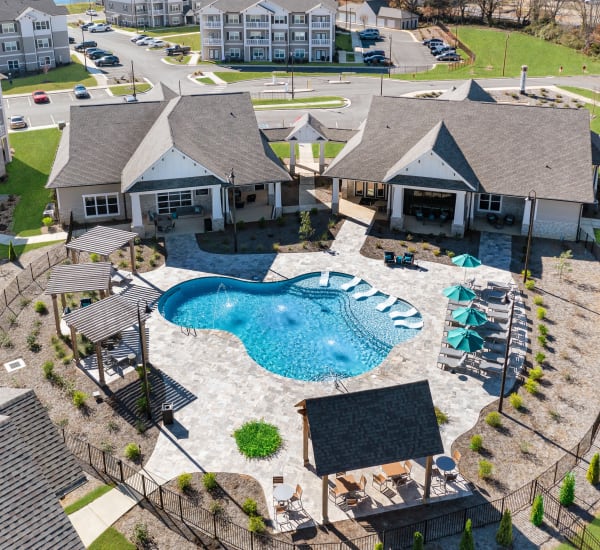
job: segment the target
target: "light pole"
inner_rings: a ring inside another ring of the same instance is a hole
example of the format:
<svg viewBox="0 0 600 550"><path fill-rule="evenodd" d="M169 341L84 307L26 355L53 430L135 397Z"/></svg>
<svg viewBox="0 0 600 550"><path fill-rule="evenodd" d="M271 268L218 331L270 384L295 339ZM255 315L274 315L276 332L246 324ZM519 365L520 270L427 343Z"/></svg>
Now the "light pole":
<svg viewBox="0 0 600 550"><path fill-rule="evenodd" d="M82 27L81 32L82 30L82 43L84 46L83 50L84 58L84 68L87 73L87 60L85 44L85 31Z"/></svg>
<svg viewBox="0 0 600 550"><path fill-rule="evenodd" d="M236 220L236 208L235 203L236 199L235 194L235 175L232 167L227 179L230 189L232 189L232 201L230 205L230 209L231 213L233 226L234 246L234 253L238 253L237 227Z"/></svg>
<svg viewBox="0 0 600 550"><path fill-rule="evenodd" d="M507 56L507 52L508 42L510 37L510 33L507 33L506 38L505 44L503 61L502 76L505 76L505 68Z"/></svg>
<svg viewBox="0 0 600 550"><path fill-rule="evenodd" d="M137 99L136 96L135 77L134 72L134 68L133 61L131 61L132 75L132 94L134 99Z"/></svg>
<svg viewBox="0 0 600 550"><path fill-rule="evenodd" d="M531 242L534 222L535 210L537 196L535 190L530 190L528 196L526 200L529 201L530 210L529 211L529 221L528 236L524 270L523 283L526 283L528 275L528 271L530 254Z"/></svg>
<svg viewBox="0 0 600 550"><path fill-rule="evenodd" d="M145 304L144 312L149 315L153 312L148 303L145 299L139 299L136 305L138 322L138 329L141 354L144 383L144 390L147 407L147 417L150 421L152 417L150 395L150 389L148 380L148 376L146 355L146 351L144 329L142 322L140 311L140 303L144 302Z"/></svg>
<svg viewBox="0 0 600 550"><path fill-rule="evenodd" d="M388 78L391 78L392 57L392 47L393 35L388 36L390 40L389 57L388 74Z"/></svg>

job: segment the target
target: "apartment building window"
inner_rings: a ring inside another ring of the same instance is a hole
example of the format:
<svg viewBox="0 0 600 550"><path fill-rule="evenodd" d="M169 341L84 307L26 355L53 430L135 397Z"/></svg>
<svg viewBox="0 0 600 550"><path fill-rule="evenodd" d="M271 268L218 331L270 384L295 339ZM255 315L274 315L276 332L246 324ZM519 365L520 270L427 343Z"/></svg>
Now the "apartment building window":
<svg viewBox="0 0 600 550"><path fill-rule="evenodd" d="M274 32L273 35L273 41L276 42L285 42L286 40L286 33L284 32Z"/></svg>
<svg viewBox="0 0 600 550"><path fill-rule="evenodd" d="M51 65L51 61L49 56L39 57L38 62L40 67L49 66Z"/></svg>
<svg viewBox="0 0 600 550"><path fill-rule="evenodd" d="M127 12L128 10L128 6L127 4L123 4L122 8L124 12Z"/></svg>
<svg viewBox="0 0 600 550"><path fill-rule="evenodd" d="M178 17L172 17L171 22L174 25L179 25L180 23L180 18Z"/></svg>
<svg viewBox="0 0 600 550"><path fill-rule="evenodd" d="M499 212L501 209L502 198L500 195L484 194L479 195L479 210L488 211Z"/></svg>
<svg viewBox="0 0 600 550"><path fill-rule="evenodd" d="M2 23L1 28L1 32L4 34L13 33L17 32L15 23Z"/></svg>
<svg viewBox="0 0 600 550"><path fill-rule="evenodd" d="M274 49L273 52L273 58L276 60L285 60L285 49Z"/></svg>
<svg viewBox="0 0 600 550"><path fill-rule="evenodd" d="M172 213L179 207L192 205L192 195L191 191L177 191L179 192L159 193L157 195L157 209L159 214Z"/></svg>
<svg viewBox="0 0 600 550"><path fill-rule="evenodd" d="M49 48L50 46L50 39L48 38L44 38L40 39L36 39L36 47L39 48Z"/></svg>
<svg viewBox="0 0 600 550"><path fill-rule="evenodd" d="M299 59L304 59L306 56L306 51L303 49L295 49L294 52L294 58Z"/></svg>
<svg viewBox="0 0 600 550"><path fill-rule="evenodd" d="M8 60L8 67L9 71L13 71L18 72L20 67L19 65L19 61L17 60Z"/></svg>
<svg viewBox="0 0 600 550"><path fill-rule="evenodd" d="M226 33L226 36L227 40L236 41L240 41L241 39L241 32L239 31L231 31Z"/></svg>
<svg viewBox="0 0 600 550"><path fill-rule="evenodd" d="M294 14L290 17L292 17L292 24L297 24L295 25L301 24L305 24L306 20L306 18L305 14Z"/></svg>
<svg viewBox="0 0 600 550"><path fill-rule="evenodd" d="M3 46L3 51L7 51L8 52L13 51L17 51L21 48L19 48L19 43L16 41L10 41L9 42L5 42L1 45Z"/></svg>
<svg viewBox="0 0 600 550"><path fill-rule="evenodd" d="M239 14L226 14L225 18L226 22L226 23L233 24L239 24L240 22Z"/></svg>
<svg viewBox="0 0 600 550"><path fill-rule="evenodd" d="M118 194L99 194L97 195L84 195L83 198L86 217L94 217L110 215L119 215L119 211Z"/></svg>
<svg viewBox="0 0 600 550"><path fill-rule="evenodd" d="M273 24L287 24L287 16L283 15L277 15L273 16Z"/></svg>
<svg viewBox="0 0 600 550"><path fill-rule="evenodd" d="M209 49L209 59L216 60L220 60L220 49Z"/></svg>
<svg viewBox="0 0 600 550"><path fill-rule="evenodd" d="M180 12L181 10L181 6L178 4L174 5L169 6L169 12L173 13L174 12Z"/></svg>
<svg viewBox="0 0 600 550"><path fill-rule="evenodd" d="M262 31L249 31L248 34L248 38L251 39L263 39L265 38L262 33Z"/></svg>
<svg viewBox="0 0 600 550"><path fill-rule="evenodd" d="M44 30L49 30L50 26L49 21L35 21L34 25L34 29L37 31Z"/></svg>
<svg viewBox="0 0 600 550"><path fill-rule="evenodd" d="M240 48L230 48L229 51L229 57L233 59L239 59L241 56L241 52Z"/></svg>
<svg viewBox="0 0 600 550"><path fill-rule="evenodd" d="M292 41L306 41L306 32L292 32Z"/></svg>
<svg viewBox="0 0 600 550"><path fill-rule="evenodd" d="M247 22L252 23L257 23L264 22L264 21L261 15L248 15L247 18Z"/></svg>

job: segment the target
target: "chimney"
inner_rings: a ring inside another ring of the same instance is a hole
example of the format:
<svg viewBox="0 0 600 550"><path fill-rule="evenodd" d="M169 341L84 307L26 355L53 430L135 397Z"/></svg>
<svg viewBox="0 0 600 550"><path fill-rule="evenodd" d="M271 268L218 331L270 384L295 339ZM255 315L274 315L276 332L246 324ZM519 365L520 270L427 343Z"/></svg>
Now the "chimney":
<svg viewBox="0 0 600 550"><path fill-rule="evenodd" d="M526 79L528 67L527 65L523 65L521 68L520 85L520 92L521 94L525 94L526 90Z"/></svg>

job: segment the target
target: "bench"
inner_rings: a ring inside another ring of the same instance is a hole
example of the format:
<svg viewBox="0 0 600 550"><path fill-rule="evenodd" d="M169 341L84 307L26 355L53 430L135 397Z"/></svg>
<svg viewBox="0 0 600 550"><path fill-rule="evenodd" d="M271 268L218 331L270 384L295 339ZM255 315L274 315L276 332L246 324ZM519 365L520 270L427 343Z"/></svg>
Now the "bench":
<svg viewBox="0 0 600 550"><path fill-rule="evenodd" d="M192 205L190 206L185 206L177 207L173 217L178 218L194 216L203 215L203 207L199 205Z"/></svg>

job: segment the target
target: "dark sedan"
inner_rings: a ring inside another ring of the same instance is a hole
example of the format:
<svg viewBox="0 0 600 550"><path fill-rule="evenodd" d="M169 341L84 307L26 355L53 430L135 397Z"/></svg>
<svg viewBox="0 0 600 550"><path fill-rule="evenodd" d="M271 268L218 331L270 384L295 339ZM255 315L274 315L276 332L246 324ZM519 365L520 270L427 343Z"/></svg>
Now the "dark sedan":
<svg viewBox="0 0 600 550"><path fill-rule="evenodd" d="M374 55L365 60L365 64L366 63L370 65L376 65L389 66L392 64L390 59L386 57L383 55Z"/></svg>
<svg viewBox="0 0 600 550"><path fill-rule="evenodd" d="M97 50L87 54L87 57L92 60L96 60L107 56L112 55L112 52L104 50Z"/></svg>
<svg viewBox="0 0 600 550"><path fill-rule="evenodd" d="M105 56L98 58L95 62L96 66L99 67L109 65L118 65L120 62L118 57L113 55L105 55Z"/></svg>

